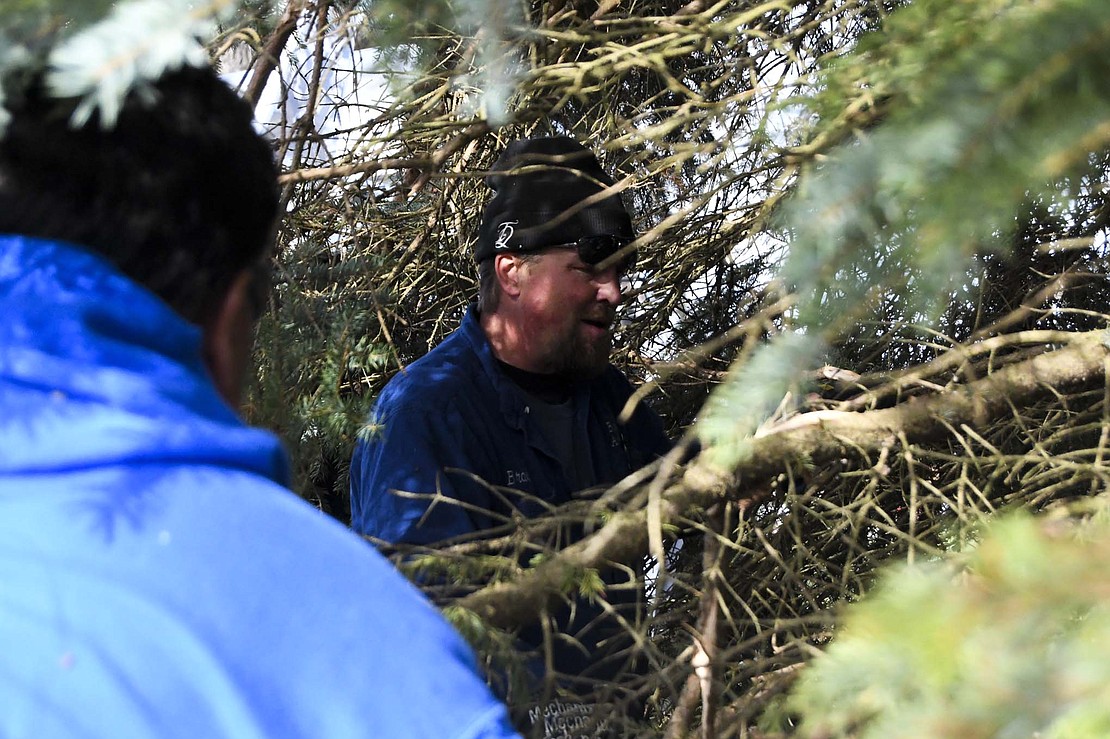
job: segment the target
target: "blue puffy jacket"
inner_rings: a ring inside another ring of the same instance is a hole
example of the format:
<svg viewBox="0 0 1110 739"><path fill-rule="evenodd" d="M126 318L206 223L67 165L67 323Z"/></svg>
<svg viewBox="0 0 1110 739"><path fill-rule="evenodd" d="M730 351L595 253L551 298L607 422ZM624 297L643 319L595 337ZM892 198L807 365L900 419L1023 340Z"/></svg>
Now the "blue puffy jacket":
<svg viewBox="0 0 1110 739"><path fill-rule="evenodd" d="M373 549L283 488L287 463L273 435L244 426L218 396L201 363L199 331L100 258L72 246L0 235L0 612L0 737L90 737L291 737L470 738L515 736L500 705L477 676L472 653L434 608Z"/></svg>
<svg viewBox="0 0 1110 739"><path fill-rule="evenodd" d="M460 327L433 350L394 376L380 394L364 434L355 449L350 471L352 526L357 531L389 543L427 544L496 527L518 514L530 517L571 500L573 492L557 459L548 453L529 411L529 398L499 367L473 307L469 310ZM612 484L666 452L670 445L657 415L641 404L626 425L617 419L632 390L627 380L611 365L599 379L578 386L574 400L578 427L586 431L597 485ZM600 610L579 603L572 625L569 610L556 616L562 629L586 648L556 644L555 666L562 673L607 679L614 671L598 667L592 651L613 632L590 624ZM538 646L543 639L538 627L523 634L525 645ZM613 600L635 600L634 585ZM433 505L430 494L439 494Z"/></svg>

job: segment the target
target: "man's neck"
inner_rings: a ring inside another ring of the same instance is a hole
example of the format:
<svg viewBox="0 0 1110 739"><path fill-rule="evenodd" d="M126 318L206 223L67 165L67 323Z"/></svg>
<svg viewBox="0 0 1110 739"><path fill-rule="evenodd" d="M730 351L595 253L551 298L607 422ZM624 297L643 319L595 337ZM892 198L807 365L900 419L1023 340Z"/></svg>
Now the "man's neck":
<svg viewBox="0 0 1110 739"><path fill-rule="evenodd" d="M514 323L498 313L483 313L479 315L480 325L488 340L495 358L505 375L524 391L548 403L563 403L573 395L573 381L563 375L544 372L531 361L526 350L527 338Z"/></svg>
<svg viewBox="0 0 1110 739"><path fill-rule="evenodd" d="M479 315L479 322L482 330L490 344L493 354L498 361L527 372L542 374L543 367L537 366L527 352L528 338L520 327L500 313L485 311Z"/></svg>

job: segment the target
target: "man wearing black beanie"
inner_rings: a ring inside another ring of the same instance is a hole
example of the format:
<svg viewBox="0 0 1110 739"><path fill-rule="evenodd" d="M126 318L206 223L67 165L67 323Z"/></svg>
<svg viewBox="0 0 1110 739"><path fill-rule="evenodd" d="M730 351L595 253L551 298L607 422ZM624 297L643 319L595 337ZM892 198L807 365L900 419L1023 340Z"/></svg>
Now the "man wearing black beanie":
<svg viewBox="0 0 1110 739"><path fill-rule="evenodd" d="M670 446L657 416L641 405L626 423L619 416L633 389L609 360L612 327L621 297L621 277L632 261L633 221L596 156L569 137L525 139L509 145L486 180L495 193L485 209L474 253L481 291L457 332L391 380L377 399L366 434L357 445L351 467L352 527L388 544L431 544L501 526L522 516L530 518L571 500L580 490L608 487L665 452ZM581 602L572 611L553 615L558 632L550 650L554 684L580 694L627 668L627 654L614 654L616 622L595 606ZM610 604L638 600L642 589L626 575L611 577L605 592ZM539 665L544 662L542 631L537 627L519 634L523 646L536 650Z"/></svg>

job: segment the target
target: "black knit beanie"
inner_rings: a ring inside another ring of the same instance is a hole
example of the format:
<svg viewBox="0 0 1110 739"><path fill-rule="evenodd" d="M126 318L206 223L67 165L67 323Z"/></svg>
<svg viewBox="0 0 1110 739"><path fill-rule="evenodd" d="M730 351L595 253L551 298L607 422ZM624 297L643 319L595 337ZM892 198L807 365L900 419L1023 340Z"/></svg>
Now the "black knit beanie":
<svg viewBox="0 0 1110 739"><path fill-rule="evenodd" d="M581 202L614 184L614 180L603 170L594 154L569 137L550 137L520 140L510 144L494 165L485 182L496 192L485 209L475 248L474 260L479 263L499 252L528 252L550 246L572 243L583 237L613 236L630 241L635 237L629 215L618 194L585 205Z"/></svg>

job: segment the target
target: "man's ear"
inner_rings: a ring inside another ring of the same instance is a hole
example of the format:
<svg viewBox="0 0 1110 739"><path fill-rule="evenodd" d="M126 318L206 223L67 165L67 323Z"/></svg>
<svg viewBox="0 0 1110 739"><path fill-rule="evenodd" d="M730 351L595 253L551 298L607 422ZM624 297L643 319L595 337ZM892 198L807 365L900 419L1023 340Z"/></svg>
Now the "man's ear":
<svg viewBox="0 0 1110 739"><path fill-rule="evenodd" d="M257 277L251 269L244 269L237 274L216 309L202 326L202 357L220 395L235 409L239 408L254 337L255 314L251 299L252 282Z"/></svg>
<svg viewBox="0 0 1110 739"><path fill-rule="evenodd" d="M494 257L494 271L503 294L513 298L519 297L521 290L521 281L524 263L513 254L499 254Z"/></svg>

